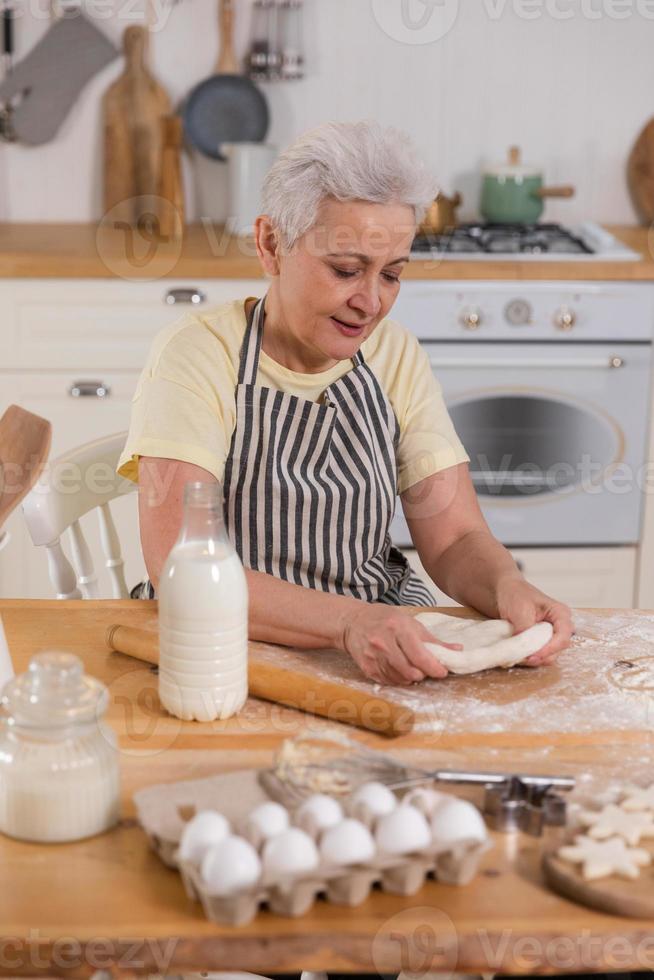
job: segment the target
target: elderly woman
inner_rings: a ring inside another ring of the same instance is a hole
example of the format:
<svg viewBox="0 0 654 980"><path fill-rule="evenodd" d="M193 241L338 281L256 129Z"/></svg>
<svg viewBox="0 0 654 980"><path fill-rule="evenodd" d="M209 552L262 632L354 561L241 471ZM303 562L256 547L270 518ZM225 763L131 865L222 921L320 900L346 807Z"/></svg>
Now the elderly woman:
<svg viewBox="0 0 654 980"><path fill-rule="evenodd" d="M141 540L150 582L141 594L152 595L181 524L183 488L187 481L223 481L226 528L246 568L250 597L250 635L256 639L308 648L335 647L347 652L366 675L382 683L403 684L447 674L424 646L432 636L399 606L434 605L434 597L390 541L389 530L398 492L421 563L433 581L450 596L488 616L508 619L518 631L544 619L554 626L553 640L528 661L533 665L549 663L571 638L570 611L526 582L509 553L491 534L477 504L464 450L454 430L426 355L411 334L388 317L399 290L417 224L434 194L433 182L402 134L369 123L331 124L309 131L281 155L264 181L264 211L255 226L256 249L270 285L264 299L238 299L210 312L187 314L157 336L134 398L131 427L118 472L139 482Z"/></svg>

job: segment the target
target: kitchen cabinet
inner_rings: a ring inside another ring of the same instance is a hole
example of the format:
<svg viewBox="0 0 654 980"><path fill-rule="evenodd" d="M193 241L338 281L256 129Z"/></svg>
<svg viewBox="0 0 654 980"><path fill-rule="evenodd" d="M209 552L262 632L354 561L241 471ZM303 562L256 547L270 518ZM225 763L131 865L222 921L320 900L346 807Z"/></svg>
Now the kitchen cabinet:
<svg viewBox="0 0 654 980"><path fill-rule="evenodd" d="M162 279L139 282L117 279L0 279L0 415L12 401L53 421L53 457L91 439L128 429L132 393L155 333L188 310L204 310L239 296L262 296L266 288L265 279ZM626 607L633 606L636 571L636 548L519 549L514 552L530 581L573 606ZM7 522L12 538L0 554L0 596L52 597L45 555L31 545L20 510ZM135 584L144 573L139 541L135 496L126 496L112 505L125 557L127 585ZM95 514L90 514L82 521L94 554L98 554ZM76 398L71 390L81 388L86 394ZM410 560L418 562L414 551Z"/></svg>
<svg viewBox="0 0 654 980"><path fill-rule="evenodd" d="M152 340L158 331L189 309L200 311L240 296L261 295L266 285L262 280L199 280L134 283L117 280L0 280L0 309L4 326L0 334L0 414L13 402L50 420L53 426L52 458L92 439L128 430L132 395ZM48 598L54 595L48 574L45 551L32 546L20 508L8 519L9 542L0 553L0 597ZM140 581L145 571L139 542L136 494L130 494L111 504L121 543L128 587ZM92 511L81 522L93 554L101 556L96 516ZM100 575L101 594L109 595L109 582Z"/></svg>
<svg viewBox="0 0 654 980"><path fill-rule="evenodd" d="M528 581L549 595L573 607L582 608L633 608L635 599L634 592L636 571L637 549L630 547L617 548L561 548L511 549L511 553ZM406 555L415 571L436 591L439 605L459 605L434 587L414 550L405 550Z"/></svg>

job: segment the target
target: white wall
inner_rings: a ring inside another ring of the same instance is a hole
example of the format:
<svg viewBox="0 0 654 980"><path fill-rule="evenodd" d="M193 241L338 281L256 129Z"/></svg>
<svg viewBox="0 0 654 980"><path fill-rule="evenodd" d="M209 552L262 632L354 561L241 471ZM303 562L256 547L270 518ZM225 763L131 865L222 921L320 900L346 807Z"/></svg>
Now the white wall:
<svg viewBox="0 0 654 980"><path fill-rule="evenodd" d="M303 82L265 86L272 109L271 141L283 145L304 129L327 118L344 119L371 117L403 127L413 135L447 191L459 189L465 197L464 217L474 213L478 191L478 170L484 161L502 158L509 143L520 143L528 160L544 166L548 182L573 182L578 196L571 201L548 204L544 217L568 222L590 217L607 222L632 222L634 217L625 182L625 160L638 131L654 110L654 2L650 0L403 0L412 16L428 15L431 2L435 19L457 15L449 31L432 43L410 44L396 38L404 29L395 16L402 0L306 0L305 21L308 76ZM85 220L101 216L100 96L121 69L117 61L92 80L79 99L54 142L36 149L0 144L0 219L36 221ZM216 0L181 0L151 14L157 27L152 36L151 53L155 73L176 100L212 69L217 53ZM186 165L190 216L221 216L223 169L220 164ZM134 15L132 0L107 0L114 12L112 18L97 23L116 40ZM26 12L17 24L18 55L26 53L48 23ZM248 36L250 0L237 0L237 50L244 52ZM406 37L423 40L440 21L431 19L423 30L409 30Z"/></svg>

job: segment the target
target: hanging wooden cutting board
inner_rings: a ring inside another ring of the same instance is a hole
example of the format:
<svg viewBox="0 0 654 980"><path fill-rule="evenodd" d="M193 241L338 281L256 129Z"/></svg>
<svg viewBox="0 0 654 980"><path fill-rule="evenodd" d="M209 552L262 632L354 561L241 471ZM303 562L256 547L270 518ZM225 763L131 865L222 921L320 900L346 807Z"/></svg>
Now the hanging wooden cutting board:
<svg viewBox="0 0 654 980"><path fill-rule="evenodd" d="M123 74L109 87L102 100L104 130L104 212L112 210L112 221L124 221L131 225L138 224L144 212L151 213L155 202L146 203L137 199L157 194L161 164L162 146L162 119L171 112L170 100L165 90L155 80L146 65L148 32L144 26L132 25L126 29L123 36L125 67Z"/></svg>
<svg viewBox="0 0 654 980"><path fill-rule="evenodd" d="M647 224L654 221L654 117L644 127L640 133L629 156L627 168L627 180L634 205L643 224Z"/></svg>

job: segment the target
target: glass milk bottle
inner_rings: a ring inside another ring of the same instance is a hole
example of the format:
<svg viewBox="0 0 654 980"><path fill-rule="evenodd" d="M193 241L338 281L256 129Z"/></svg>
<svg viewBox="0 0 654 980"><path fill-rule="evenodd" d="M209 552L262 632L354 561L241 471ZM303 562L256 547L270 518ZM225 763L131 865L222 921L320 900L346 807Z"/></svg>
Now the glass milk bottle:
<svg viewBox="0 0 654 980"><path fill-rule="evenodd" d="M99 681L85 674L81 660L69 652L43 652L32 658L27 671L6 683L0 698L0 831L17 839L51 843L79 840L102 832L114 826L119 816L119 761L115 735L102 721L108 702L108 689Z"/></svg>
<svg viewBox="0 0 654 980"><path fill-rule="evenodd" d="M247 697L247 658L248 594L244 569L224 529L222 487L219 483L194 482L186 485L184 493L184 514L181 532L164 565L159 584L159 694L162 705L172 714L184 720L211 721L230 717L241 709Z"/></svg>

